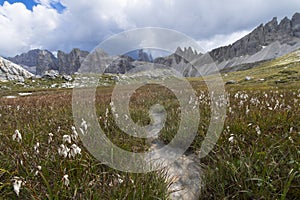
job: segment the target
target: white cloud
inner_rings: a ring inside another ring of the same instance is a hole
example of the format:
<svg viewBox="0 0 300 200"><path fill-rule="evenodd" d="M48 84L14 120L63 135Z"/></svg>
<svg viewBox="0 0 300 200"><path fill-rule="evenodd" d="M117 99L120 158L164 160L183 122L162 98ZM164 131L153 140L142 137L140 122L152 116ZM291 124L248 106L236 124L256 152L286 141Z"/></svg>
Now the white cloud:
<svg viewBox="0 0 300 200"><path fill-rule="evenodd" d="M294 0L279 1L275 0L243 0L238 3L236 0L227 0L226 3L216 0L205 1L193 0L180 1L174 0L151 0L146 1L134 0L78 0L74 1L66 0L34 0L40 4L33 7L32 11L27 9L23 4L19 3L10 4L6 2L0 8L0 36L1 40L0 55L11 56L28 50L32 48L45 48L51 51L61 50L69 51L74 47L78 47L86 50L90 50L103 40L116 33L133 28L148 27L160 27L173 29L184 33L198 41L205 49L209 49L230 43L237 39L245 33L245 30L250 30L261 23L271 20L273 16L277 16L281 18L285 16L291 17L292 14L300 10L300 0ZM50 4L59 2L67 8L62 12L56 11Z"/></svg>
<svg viewBox="0 0 300 200"><path fill-rule="evenodd" d="M1 39L0 54L7 55L13 55L21 51L25 51L31 48L39 47L44 46L44 41L46 41L50 33L57 27L58 21L58 15L56 11L39 5L33 8L33 11L27 10L24 4L20 3L8 4L10 3L6 2L0 8L0 37Z"/></svg>
<svg viewBox="0 0 300 200"><path fill-rule="evenodd" d="M252 31L245 30L244 31L240 31L225 35L223 34L218 34L210 38L203 40L198 41L198 43L205 51L209 51L213 49L218 47L225 46L229 45L233 43L246 35Z"/></svg>

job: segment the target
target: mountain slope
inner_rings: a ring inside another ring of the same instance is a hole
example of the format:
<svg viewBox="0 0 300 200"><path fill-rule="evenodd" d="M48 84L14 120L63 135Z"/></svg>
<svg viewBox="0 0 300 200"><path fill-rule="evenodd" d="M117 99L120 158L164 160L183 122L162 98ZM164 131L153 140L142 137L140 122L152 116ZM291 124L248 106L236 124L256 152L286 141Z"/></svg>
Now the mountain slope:
<svg viewBox="0 0 300 200"><path fill-rule="evenodd" d="M80 50L79 48L74 48L70 53L66 53L62 51L58 51L57 58L48 50L42 50L38 49L32 50L26 53L23 53L14 57L6 58L15 63L20 65L24 68L35 74L39 75L43 75L46 71L51 70L58 70L62 74L72 74L78 70L82 61L90 52Z"/></svg>
<svg viewBox="0 0 300 200"><path fill-rule="evenodd" d="M295 44L299 43L300 35L300 13L295 13L290 21L286 16L279 24L275 16L270 22L264 25L262 24L255 29L249 34L232 44L227 46L218 48L211 51L210 54L214 60L220 63L230 60L234 58L251 56L256 54L261 51L266 52L265 48L276 43L275 47L282 47L283 45L287 45L283 48L288 48L292 49ZM264 55L262 59L265 59L265 57L272 57L277 56L272 52L270 52L270 55ZM289 53L282 49L278 54ZM258 56L255 60L260 59ZM270 49L267 50L270 51Z"/></svg>
<svg viewBox="0 0 300 200"><path fill-rule="evenodd" d="M300 48L300 13L295 13L290 21L286 16L279 24L275 16L271 21L264 25L262 24L256 28L250 33L234 43L233 44L215 49L203 55L193 52L191 48L182 49L178 48L175 53L170 56L155 59L155 63L163 64L174 68L184 73L185 76L199 76L199 73L196 73L195 69L185 62L181 62L181 55L190 61L193 60L200 64L198 69L203 75L213 73L212 61L217 66L219 70L228 72L256 67L262 63L279 57L294 51ZM212 58L213 59L208 59L208 55Z"/></svg>
<svg viewBox="0 0 300 200"><path fill-rule="evenodd" d="M21 54L11 58L6 58L9 60L13 62L22 66L22 67L35 74L42 75L45 71L53 69L54 70L58 70L58 64L57 60L54 56L50 51L46 50L34 49L36 50L30 50L29 52Z"/></svg>
<svg viewBox="0 0 300 200"><path fill-rule="evenodd" d="M295 84L300 85L300 49L297 50L276 59L259 64L257 67L246 70L228 73L225 75L223 77L225 81L233 81L239 84L246 85L254 85L258 84L269 85L274 85L278 86L286 84ZM251 79L246 80L246 77L248 77Z"/></svg>
<svg viewBox="0 0 300 200"><path fill-rule="evenodd" d="M0 58L0 81L19 81L23 82L25 78L29 78L33 76L34 75L24 69L20 66L5 59L1 57Z"/></svg>

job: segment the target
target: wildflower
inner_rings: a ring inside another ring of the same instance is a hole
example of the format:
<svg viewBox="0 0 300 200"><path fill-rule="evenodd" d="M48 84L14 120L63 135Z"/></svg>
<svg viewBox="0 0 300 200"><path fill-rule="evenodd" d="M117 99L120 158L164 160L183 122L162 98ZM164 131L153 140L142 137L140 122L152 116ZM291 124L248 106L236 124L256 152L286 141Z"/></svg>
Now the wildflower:
<svg viewBox="0 0 300 200"><path fill-rule="evenodd" d="M82 128L84 132L86 132L88 127L87 124L87 122L83 119L82 118L81 128Z"/></svg>
<svg viewBox="0 0 300 200"><path fill-rule="evenodd" d="M105 118L108 118L109 111L107 107L106 109L105 116Z"/></svg>
<svg viewBox="0 0 300 200"><path fill-rule="evenodd" d="M81 134L84 135L85 133L83 129L81 128L79 128Z"/></svg>
<svg viewBox="0 0 300 200"><path fill-rule="evenodd" d="M121 184L124 182L124 181L119 174L117 174L118 178L118 183Z"/></svg>
<svg viewBox="0 0 300 200"><path fill-rule="evenodd" d="M15 135L14 133L12 137L13 141L17 140L15 141L20 142L22 141L22 136L20 132L18 131L20 130L16 130L15 133Z"/></svg>
<svg viewBox="0 0 300 200"><path fill-rule="evenodd" d="M257 125L256 127L256 131L259 136L261 133L260 127Z"/></svg>
<svg viewBox="0 0 300 200"><path fill-rule="evenodd" d="M75 144L74 143L71 147L71 148L70 152L69 157L74 157L78 154L81 154L81 150L80 147L79 147Z"/></svg>
<svg viewBox="0 0 300 200"><path fill-rule="evenodd" d="M40 170L41 172L42 167L41 166L37 166L37 171L35 172L35 176L37 176L39 172Z"/></svg>
<svg viewBox="0 0 300 200"><path fill-rule="evenodd" d="M290 135L288 138L293 145L294 141Z"/></svg>
<svg viewBox="0 0 300 200"><path fill-rule="evenodd" d="M53 135L54 134L50 133L47 135L49 136L48 140L48 144L50 144L53 140Z"/></svg>
<svg viewBox="0 0 300 200"><path fill-rule="evenodd" d="M246 107L246 114L247 116L250 111L248 104Z"/></svg>
<svg viewBox="0 0 300 200"><path fill-rule="evenodd" d="M65 159L67 157L70 150L68 147L63 144L61 144L58 150L58 153L59 155L64 157Z"/></svg>
<svg viewBox="0 0 300 200"><path fill-rule="evenodd" d="M234 135L232 134L230 134L230 136L228 140L230 141L228 142L233 142L234 140Z"/></svg>
<svg viewBox="0 0 300 200"><path fill-rule="evenodd" d="M68 175L64 174L66 175L64 175L62 180L64 185L68 187L70 182L68 178Z"/></svg>
<svg viewBox="0 0 300 200"><path fill-rule="evenodd" d="M15 192L18 197L19 195L19 194L21 187L22 183L22 179L16 176L13 178L13 186L14 192Z"/></svg>
<svg viewBox="0 0 300 200"><path fill-rule="evenodd" d="M71 144L71 136L69 135L63 135L63 141L64 143L69 142L67 143Z"/></svg>
<svg viewBox="0 0 300 200"><path fill-rule="evenodd" d="M38 149L40 145L38 141L34 146L34 150L35 150L38 155L39 153L39 149Z"/></svg>
<svg viewBox="0 0 300 200"><path fill-rule="evenodd" d="M127 114L124 115L125 119L126 120L130 119L129 118Z"/></svg>
<svg viewBox="0 0 300 200"><path fill-rule="evenodd" d="M71 127L72 131L72 135L71 136L74 141L76 141L78 137L78 134L76 130L75 126L73 126Z"/></svg>

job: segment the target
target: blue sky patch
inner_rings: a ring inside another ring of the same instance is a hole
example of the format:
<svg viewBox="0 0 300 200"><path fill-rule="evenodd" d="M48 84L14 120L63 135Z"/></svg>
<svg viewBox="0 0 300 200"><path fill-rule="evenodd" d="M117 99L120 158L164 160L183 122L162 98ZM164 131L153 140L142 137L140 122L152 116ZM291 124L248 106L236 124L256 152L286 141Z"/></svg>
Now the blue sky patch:
<svg viewBox="0 0 300 200"><path fill-rule="evenodd" d="M1 6L3 5L5 1L9 2L11 4L18 2L23 3L26 7L28 10L32 10L33 7L39 4L33 0L4 0L0 0L0 4ZM60 13L62 13L66 7L61 4L60 2L55 2L57 3L51 3L50 6L55 9Z"/></svg>

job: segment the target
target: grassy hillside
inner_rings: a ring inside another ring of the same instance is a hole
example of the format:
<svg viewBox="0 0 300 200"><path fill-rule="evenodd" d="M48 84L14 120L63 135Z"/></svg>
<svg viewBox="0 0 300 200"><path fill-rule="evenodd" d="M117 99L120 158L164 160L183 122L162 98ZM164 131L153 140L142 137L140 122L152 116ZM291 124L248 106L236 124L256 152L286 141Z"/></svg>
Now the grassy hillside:
<svg viewBox="0 0 300 200"><path fill-rule="evenodd" d="M276 86L280 87L284 85L288 85L298 87L300 86L300 50L296 51L279 58L264 63L258 66L251 69L224 74L223 75L224 80L227 81L233 80L234 81L241 85L247 85L255 87L256 86ZM249 76L251 79L249 82L244 79Z"/></svg>

